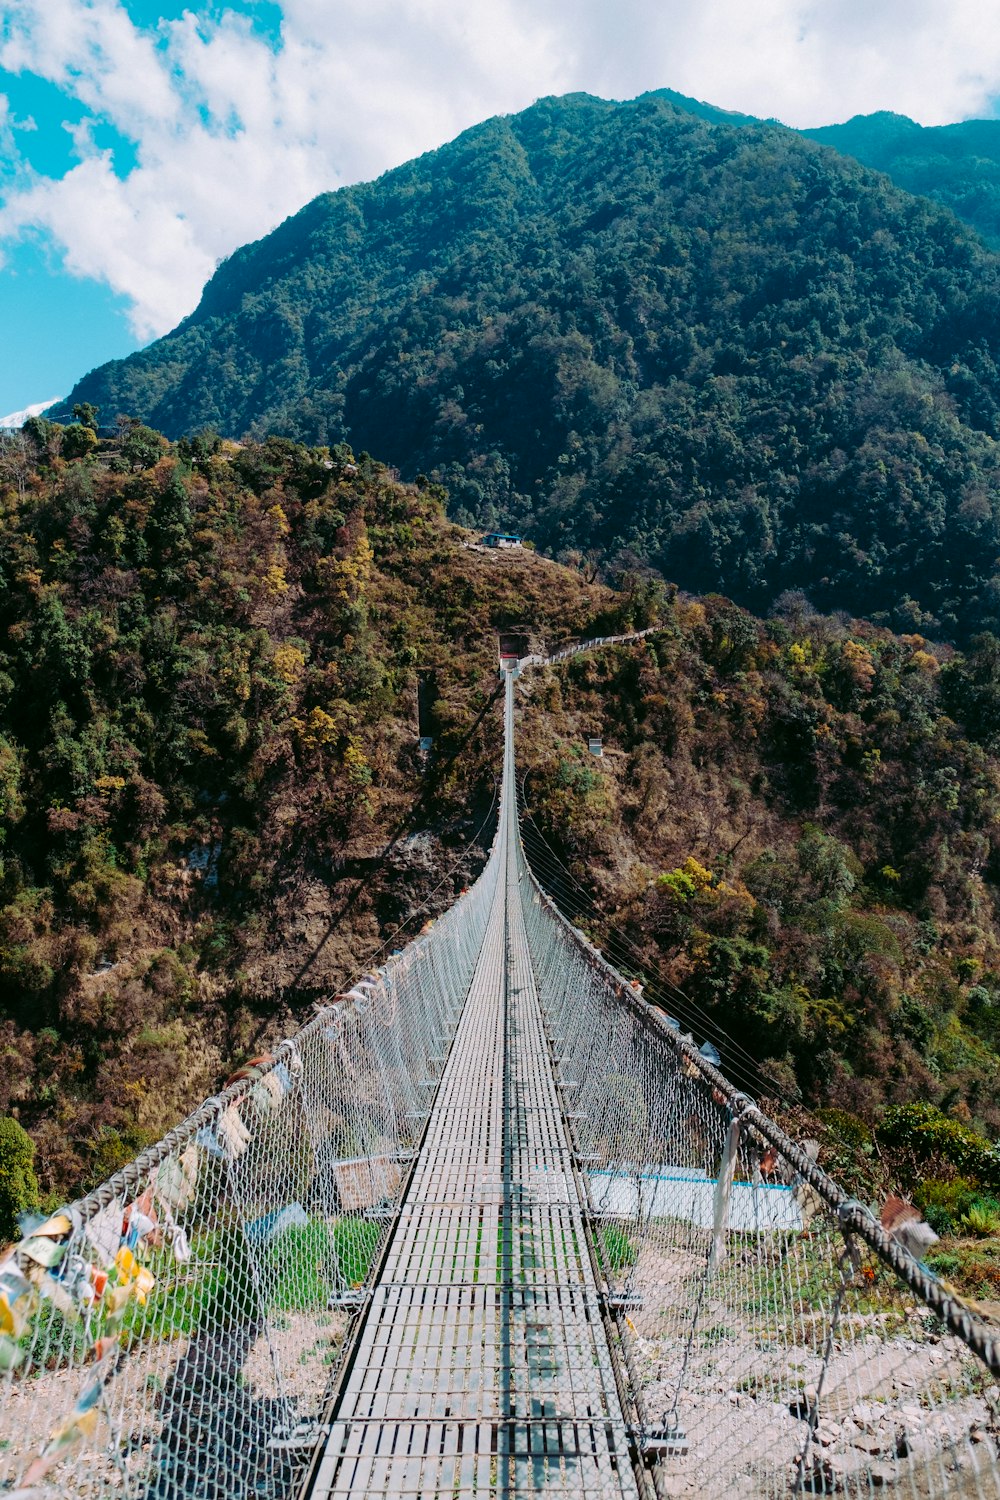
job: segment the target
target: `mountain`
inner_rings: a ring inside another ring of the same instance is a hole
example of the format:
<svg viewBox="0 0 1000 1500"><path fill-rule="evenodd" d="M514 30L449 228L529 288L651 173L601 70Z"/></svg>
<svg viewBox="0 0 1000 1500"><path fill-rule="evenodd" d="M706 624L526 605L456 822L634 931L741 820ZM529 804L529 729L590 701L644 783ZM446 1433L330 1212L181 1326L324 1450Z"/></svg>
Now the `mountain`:
<svg viewBox="0 0 1000 1500"><path fill-rule="evenodd" d="M926 128L903 116L882 111L868 116L856 116L846 123L802 131L805 136L854 157L867 166L888 174L898 186L940 202L977 230L992 249L1000 249L1000 120L977 120Z"/></svg>
<svg viewBox="0 0 1000 1500"><path fill-rule="evenodd" d="M976 230L992 249L1000 249L1000 120L974 120L927 128L906 117L883 111L854 117L844 123L798 130L797 134L829 147L891 177L895 184L909 192L925 196L945 206ZM759 118L728 111L665 88L650 96L665 99L682 110L716 125L760 125Z"/></svg>
<svg viewBox="0 0 1000 1500"><path fill-rule="evenodd" d="M733 125L758 125L762 123L776 124L781 123L773 119L764 122L758 117L747 115L740 112L727 110L704 101L697 100L668 88L664 88L646 93L642 98L661 100L684 112L714 124Z"/></svg>
<svg viewBox="0 0 1000 1500"><path fill-rule="evenodd" d="M644 557L689 590L717 590L760 612L783 590L806 590L814 603L957 639L1000 623L1000 471L997 438L1000 427L1000 262L947 210L897 189L884 176L778 125L713 123L654 94L622 105L573 94L485 124L374 182L318 198L264 239L237 252L212 278L194 315L149 349L90 374L67 399L97 404L106 422L126 411L175 436L209 425L230 436L271 432L377 452L410 479L422 472L447 485L457 520L523 528L546 550Z"/></svg>
<svg viewBox="0 0 1000 1500"><path fill-rule="evenodd" d="M976 230L993 250L1000 249L1000 120L974 120L927 128L904 116L884 111L856 116L844 123L795 131L890 176L898 187L941 203ZM663 98L677 107L715 125L760 125L761 119L726 110L665 88L648 97Z"/></svg>

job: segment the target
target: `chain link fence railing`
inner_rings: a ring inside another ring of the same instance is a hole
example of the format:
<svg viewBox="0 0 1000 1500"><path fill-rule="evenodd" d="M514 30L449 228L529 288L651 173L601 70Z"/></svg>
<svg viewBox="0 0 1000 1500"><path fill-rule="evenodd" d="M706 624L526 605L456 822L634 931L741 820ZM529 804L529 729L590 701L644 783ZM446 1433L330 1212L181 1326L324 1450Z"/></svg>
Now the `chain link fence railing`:
<svg viewBox="0 0 1000 1500"><path fill-rule="evenodd" d="M720 1073L675 1021L658 1011L566 920L529 871L522 849L527 887L526 920L554 1064L576 1147L579 1186L590 1210L592 1249L603 1274L608 1312L614 1320L637 1426L637 1446L661 1496L797 1496L801 1494L1000 1497L1000 1328L973 1315L918 1259L924 1246L906 1213L894 1235L819 1169L812 1154L796 1144ZM602 644L640 640L654 629L581 643L521 665L551 665Z"/></svg>
<svg viewBox="0 0 1000 1500"><path fill-rule="evenodd" d="M636 631L593 638L580 642L571 642L561 647L550 655L531 654L519 659L518 665L520 668L543 665L554 665L582 653L607 645L631 643L661 632L670 627L658 624Z"/></svg>
<svg viewBox="0 0 1000 1500"><path fill-rule="evenodd" d="M472 889L424 934L268 1055L247 1065L233 1083L100 1189L38 1224L0 1265L0 1492L22 1497L142 1497L146 1500L275 1500L293 1492L300 1464L316 1440L315 1423L346 1355L351 1328L370 1291L479 953L500 866L495 860Z"/></svg>
<svg viewBox="0 0 1000 1500"><path fill-rule="evenodd" d="M593 1248L622 1353L638 1446L661 1496L796 1496L802 1494L999 1497L1000 1349L993 1330L956 1301L863 1206L848 1198L805 1153L741 1094L564 920L529 875L526 925L557 1076L573 1135L581 1191L589 1205Z"/></svg>

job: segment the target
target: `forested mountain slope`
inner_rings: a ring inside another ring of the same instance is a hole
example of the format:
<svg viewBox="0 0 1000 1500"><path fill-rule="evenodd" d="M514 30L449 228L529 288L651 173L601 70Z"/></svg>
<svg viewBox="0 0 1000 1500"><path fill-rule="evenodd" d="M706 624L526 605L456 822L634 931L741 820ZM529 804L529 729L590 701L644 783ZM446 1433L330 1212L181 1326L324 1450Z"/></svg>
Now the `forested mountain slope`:
<svg viewBox="0 0 1000 1500"><path fill-rule="evenodd" d="M798 130L798 134L828 146L890 176L896 185L909 192L926 196L943 205L976 230L992 249L1000 249L1000 119L969 120L941 126L923 126L905 116L884 111L854 117L842 123ZM711 123L727 125L761 125L761 119L732 112L664 88L655 95Z"/></svg>
<svg viewBox="0 0 1000 1500"><path fill-rule="evenodd" d="M488 554L443 518L439 492L400 485L374 461L286 442L168 444L146 428L95 448L79 431L38 423L0 449L0 1114L15 1113L37 1141L43 1188L59 1193L99 1177L150 1141L245 1059L451 900L483 861L501 744L496 669L497 630L523 626L550 650L568 637L662 624L646 645L599 652L525 678L518 746L531 810L558 854L602 905L592 930L624 933L635 972L680 982L693 1002L697 1040L728 1031L740 1053L720 1037L728 1067L748 1055L787 1102L846 1110L871 1124L886 1105L919 1098L993 1134L1000 1126L996 1081L1000 1058L1000 644L984 639L967 657L923 639L815 616L799 599L766 624L717 597L692 600L634 573L612 590L530 552ZM416 685L422 676L434 756L417 755ZM598 761L585 748L589 732L603 731L608 754Z"/></svg>
<svg viewBox="0 0 1000 1500"><path fill-rule="evenodd" d="M883 1104L915 1097L968 1104L1000 1135L1000 1108L994 1060L1000 1047L1000 835L998 642L991 640L966 657L930 647L921 636L895 636L861 622L817 616L799 600L770 622L760 622L718 596L673 601L661 632L638 647L614 647L570 660L532 680L526 719L526 806L548 842L540 851L549 879L561 880L559 860L599 903L598 914L581 906L599 938L618 931L632 940L636 973L664 972L743 1049L723 1057L737 1069L749 1051L783 1094L858 1110L870 1119ZM603 734L604 754L597 760L582 748L593 731Z"/></svg>
<svg viewBox="0 0 1000 1500"><path fill-rule="evenodd" d="M497 629L527 619L556 635L611 627L635 617L639 597L616 594L532 553L504 559L468 550L433 492L399 487L381 466L276 440L235 449L172 449L140 428L117 451L67 459L73 439L47 428L6 443L0 469L0 1117L16 1110L37 1141L43 1186L64 1192L103 1175L167 1129L241 1060L290 1030L294 1017L354 979L385 940L402 942L452 899L485 859L496 776L497 728L488 706L497 685ZM417 754L417 683L426 683L424 732L436 737L432 758ZM478 829L481 843L452 869Z"/></svg>
<svg viewBox="0 0 1000 1500"><path fill-rule="evenodd" d="M521 739L529 849L539 875L593 940L693 1034L716 1042L725 1072L755 1097L771 1096L789 1128L821 1140L825 1165L869 1202L899 1191L916 1200L946 1240L934 1264L977 1296L1000 1296L1000 1074L1000 642L990 638L965 657L855 621L818 617L799 599L770 622L758 621L720 597L673 600L663 630L637 646L606 648L530 677ZM587 753L587 736L603 735L603 757Z"/></svg>
<svg viewBox="0 0 1000 1500"><path fill-rule="evenodd" d="M150 349L87 376L70 398L97 403L106 422L125 410L175 435L209 425L228 435L279 431L311 443L347 439L399 466L405 478L424 472L447 483L458 519L526 527L544 548L637 552L690 590L719 589L760 611L787 587L805 588L814 602L957 638L997 620L1000 263L948 212L780 126L711 124L654 95L621 106L572 95L484 125L373 183L322 197L219 268L194 316Z"/></svg>

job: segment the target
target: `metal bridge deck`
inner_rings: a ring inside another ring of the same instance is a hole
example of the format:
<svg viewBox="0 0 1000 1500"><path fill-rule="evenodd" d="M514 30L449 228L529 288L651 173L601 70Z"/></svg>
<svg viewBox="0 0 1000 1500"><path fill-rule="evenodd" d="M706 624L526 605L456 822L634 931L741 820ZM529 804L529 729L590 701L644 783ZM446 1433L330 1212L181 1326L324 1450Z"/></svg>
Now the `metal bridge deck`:
<svg viewBox="0 0 1000 1500"><path fill-rule="evenodd" d="M543 1494L638 1496L572 1161L571 1145L555 1085L523 922L513 789L511 681L508 677L504 794L495 857L504 861L483 948L431 1112L421 1150L329 1424L329 1436L308 1492L313 1500L336 1496L446 1496Z"/></svg>

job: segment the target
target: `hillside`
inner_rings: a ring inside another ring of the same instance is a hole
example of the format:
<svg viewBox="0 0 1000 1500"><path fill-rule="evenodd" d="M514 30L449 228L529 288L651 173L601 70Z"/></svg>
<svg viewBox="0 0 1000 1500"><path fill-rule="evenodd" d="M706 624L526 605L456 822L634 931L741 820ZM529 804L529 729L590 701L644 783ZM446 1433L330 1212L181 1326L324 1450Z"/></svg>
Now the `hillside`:
<svg viewBox="0 0 1000 1500"><path fill-rule="evenodd" d="M829 147L891 177L894 183L908 192L925 196L944 206L975 230L993 250L1000 249L1000 119L970 120L942 126L922 126L905 116L884 111L856 116L843 123L799 130L794 133ZM664 88L654 95L710 123L726 125L761 125L762 120L723 109Z"/></svg>
<svg viewBox="0 0 1000 1500"><path fill-rule="evenodd" d="M663 631L640 647L618 647L574 659L533 682L526 721L528 809L547 841L540 852L551 879L575 878L598 903L596 911L580 896L588 924L623 934L634 944L633 968L670 979L741 1048L728 1061L737 1068L750 1052L781 1094L839 1105L866 1114L899 1097L964 1100L1000 1135L995 1056L1000 1043L1000 841L995 820L1000 810L1000 718L996 718L995 641L967 658L855 622L816 616L800 602L772 621L760 622L719 597L674 601ZM589 731L603 734L605 753L599 760L580 751ZM973 709L987 680L993 707L981 718Z"/></svg>
<svg viewBox="0 0 1000 1500"><path fill-rule="evenodd" d="M547 840L545 880L561 890L563 861L586 889L586 925L628 944L622 963L656 985L681 984L684 1023L719 1041L727 1068L779 1095L784 1108L835 1108L871 1123L886 1105L919 1098L995 1134L1000 1043L1000 696L996 641L983 640L972 654L814 615L800 599L765 624L721 599L674 596L649 575L623 575L614 591L531 552L490 554L445 519L434 487L400 485L383 466L342 449L308 449L286 441L168 443L141 426L101 445L38 420L0 451L0 1034L4 1055L0 1117L15 1112L37 1142L44 1189L64 1192L101 1176L153 1139L243 1060L446 905L481 865L490 836L500 739L495 655L498 629L524 627L549 650L569 637L662 623L649 645L604 651L528 677L518 744L530 810ZM435 753L417 754L418 682ZM585 748L589 732L603 731L608 753L598 761Z"/></svg>
<svg viewBox="0 0 1000 1500"><path fill-rule="evenodd" d="M824 1163L868 1202L900 1189L924 1207L938 1232L973 1240L942 1248L940 1266L977 1296L1000 1293L1000 1240L985 1252L974 1236L1000 1232L1000 1159L992 1145L1000 1133L1000 684L997 640L984 641L968 658L866 624L816 616L800 599L765 623L718 597L673 600L663 630L643 643L583 655L529 678L521 734L528 852L540 877L589 936L697 1039L712 1038L728 1075L800 1132L822 1141ZM604 737L600 759L585 749L594 732Z"/></svg>
<svg viewBox="0 0 1000 1500"><path fill-rule="evenodd" d="M619 596L531 553L505 558L468 549L432 490L400 487L379 464L275 440L236 448L171 448L142 428L86 457L64 458L73 441L41 423L0 453L0 1044L0 1117L16 1110L38 1144L44 1188L64 1191L103 1177L213 1091L237 1061L291 1030L296 1017L355 977L385 941L402 941L451 900L486 858L497 769L497 629L527 620L557 637L630 619L643 605L637 594ZM426 683L424 732L436 738L431 759L417 755L417 680Z"/></svg>
<svg viewBox="0 0 1000 1500"><path fill-rule="evenodd" d="M762 612L783 589L806 589L813 603L956 639L998 622L998 475L1000 264L950 213L778 125L712 123L653 95L619 106L581 95L543 101L516 117L491 120L376 182L318 198L265 239L238 252L213 276L194 315L149 349L88 375L68 400L96 403L107 422L124 410L176 436L207 426L231 436L279 431L309 443L345 441L383 456L411 480L422 472L447 485L456 519L524 527L545 550L644 557L690 591L719 590Z"/></svg>

